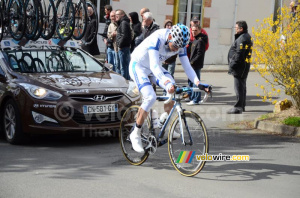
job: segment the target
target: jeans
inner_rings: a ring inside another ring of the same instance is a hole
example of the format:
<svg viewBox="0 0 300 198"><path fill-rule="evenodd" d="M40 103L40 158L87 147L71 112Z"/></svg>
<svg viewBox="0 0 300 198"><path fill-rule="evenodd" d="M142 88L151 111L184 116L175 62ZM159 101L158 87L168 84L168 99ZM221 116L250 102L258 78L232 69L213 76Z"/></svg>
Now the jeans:
<svg viewBox="0 0 300 198"><path fill-rule="evenodd" d="M120 62L120 68L121 74L125 79L130 80L129 71L130 55L130 49L129 47L125 47L121 49L119 49L118 54Z"/></svg>
<svg viewBox="0 0 300 198"><path fill-rule="evenodd" d="M108 47L107 50L107 62L111 64L112 64L113 68L114 72L115 71L114 67L115 69L115 52L113 48Z"/></svg>
<svg viewBox="0 0 300 198"><path fill-rule="evenodd" d="M115 67L114 71L120 74L121 74L120 66L120 62L118 52L115 51L114 54L115 52Z"/></svg>
<svg viewBox="0 0 300 198"><path fill-rule="evenodd" d="M162 67L168 71L174 79L175 66L175 62L174 62L170 64L163 64Z"/></svg>
<svg viewBox="0 0 300 198"><path fill-rule="evenodd" d="M189 99L192 100L193 100L194 103L199 103L199 102L201 99L201 92L194 92L192 91L188 94L190 95ZM194 70L196 74L200 81L200 79L201 69L194 69ZM188 83L190 87L192 87L197 88L197 84L196 86L193 82L192 83L189 79Z"/></svg>

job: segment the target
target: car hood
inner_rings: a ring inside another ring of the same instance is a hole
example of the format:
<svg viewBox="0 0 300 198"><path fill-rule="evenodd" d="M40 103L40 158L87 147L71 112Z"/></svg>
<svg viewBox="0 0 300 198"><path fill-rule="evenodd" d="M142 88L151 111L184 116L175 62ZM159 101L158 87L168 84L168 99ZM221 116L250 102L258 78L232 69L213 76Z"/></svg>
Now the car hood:
<svg viewBox="0 0 300 198"><path fill-rule="evenodd" d="M29 79L60 89L68 90L69 89L88 89L111 88L123 88L128 87L128 82L121 76L115 73L111 72L90 72L86 73L78 73L48 74L27 74Z"/></svg>

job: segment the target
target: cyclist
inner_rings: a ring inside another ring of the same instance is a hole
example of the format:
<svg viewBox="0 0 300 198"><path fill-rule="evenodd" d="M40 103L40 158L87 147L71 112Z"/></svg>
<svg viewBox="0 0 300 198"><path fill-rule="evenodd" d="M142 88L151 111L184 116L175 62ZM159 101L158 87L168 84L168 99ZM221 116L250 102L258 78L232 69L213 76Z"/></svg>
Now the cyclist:
<svg viewBox="0 0 300 198"><path fill-rule="evenodd" d="M174 93L175 89L174 84L175 82L171 75L161 66L161 63L173 55L178 54L183 68L189 79L197 85L199 89L209 92L208 86L200 83L200 82L189 62L186 51L186 45L189 43L190 35L189 29L185 25L178 23L170 29L161 29L156 31L143 41L132 53L129 68L130 77L133 79L137 86L143 97L143 101L137 115L135 127L130 135L130 139L134 150L141 153L144 152L141 140L141 127L151 108L154 104L156 100L156 95L151 83L156 83L170 94ZM170 103L164 106L164 110L169 113L174 103ZM177 133L172 137L179 138L180 134Z"/></svg>

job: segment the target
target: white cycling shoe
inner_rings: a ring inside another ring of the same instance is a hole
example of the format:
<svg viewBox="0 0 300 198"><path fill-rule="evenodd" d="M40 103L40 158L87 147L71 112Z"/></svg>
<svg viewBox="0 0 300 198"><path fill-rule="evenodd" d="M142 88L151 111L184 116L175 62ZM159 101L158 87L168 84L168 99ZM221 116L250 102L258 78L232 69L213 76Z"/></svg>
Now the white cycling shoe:
<svg viewBox="0 0 300 198"><path fill-rule="evenodd" d="M130 139L132 144L133 149L137 152L139 153L143 153L144 151L144 149L142 145L141 138L141 129L140 129L135 126L134 130L132 131L130 135Z"/></svg>

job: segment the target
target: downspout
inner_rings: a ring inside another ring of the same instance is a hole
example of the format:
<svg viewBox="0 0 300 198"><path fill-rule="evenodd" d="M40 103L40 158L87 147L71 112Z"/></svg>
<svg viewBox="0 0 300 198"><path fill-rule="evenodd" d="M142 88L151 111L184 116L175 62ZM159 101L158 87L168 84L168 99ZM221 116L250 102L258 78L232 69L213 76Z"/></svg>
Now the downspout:
<svg viewBox="0 0 300 198"><path fill-rule="evenodd" d="M237 19L237 12L238 4L238 0L235 0L235 5L234 18L232 32L232 43L234 41L235 29L235 27Z"/></svg>
<svg viewBox="0 0 300 198"><path fill-rule="evenodd" d="M179 5L179 0L174 0L173 13L173 24L177 24L178 23L178 19Z"/></svg>

